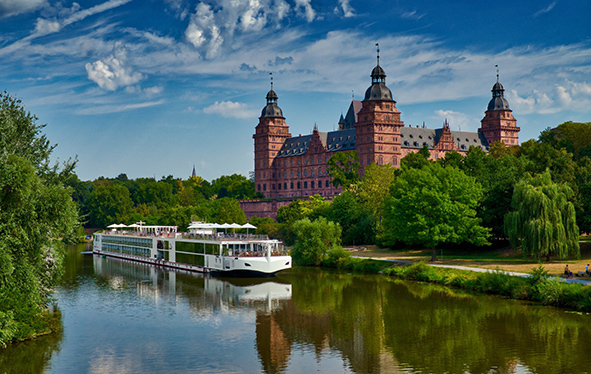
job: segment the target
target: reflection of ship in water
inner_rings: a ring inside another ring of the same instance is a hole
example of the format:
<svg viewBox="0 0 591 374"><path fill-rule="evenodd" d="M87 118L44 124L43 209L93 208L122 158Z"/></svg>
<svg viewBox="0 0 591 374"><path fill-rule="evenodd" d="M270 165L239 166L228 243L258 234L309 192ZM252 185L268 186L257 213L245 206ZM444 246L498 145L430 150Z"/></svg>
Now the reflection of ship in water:
<svg viewBox="0 0 591 374"><path fill-rule="evenodd" d="M274 278L257 279L253 278L225 278L212 277L207 274L190 272L176 269L160 268L128 260L113 258L102 258L98 256L93 256L93 263L95 274L106 279L108 285L112 288L129 288L135 286L139 295L144 298L160 301L168 300L172 304L187 303L193 312L200 316L236 308L254 309L266 313L281 307L281 303L291 298L291 284L282 282Z"/></svg>

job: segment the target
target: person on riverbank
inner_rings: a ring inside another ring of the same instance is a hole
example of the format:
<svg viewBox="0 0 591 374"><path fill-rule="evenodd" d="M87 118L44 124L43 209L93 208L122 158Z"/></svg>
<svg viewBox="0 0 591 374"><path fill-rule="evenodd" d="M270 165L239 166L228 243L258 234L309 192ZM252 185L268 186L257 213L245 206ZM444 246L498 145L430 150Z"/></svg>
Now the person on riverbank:
<svg viewBox="0 0 591 374"><path fill-rule="evenodd" d="M589 265L588 263L585 267L585 272L588 276L589 274Z"/></svg>
<svg viewBox="0 0 591 374"><path fill-rule="evenodd" d="M564 275L568 278L572 277L572 273L573 274L570 270L568 266L568 263L565 267L564 271Z"/></svg>

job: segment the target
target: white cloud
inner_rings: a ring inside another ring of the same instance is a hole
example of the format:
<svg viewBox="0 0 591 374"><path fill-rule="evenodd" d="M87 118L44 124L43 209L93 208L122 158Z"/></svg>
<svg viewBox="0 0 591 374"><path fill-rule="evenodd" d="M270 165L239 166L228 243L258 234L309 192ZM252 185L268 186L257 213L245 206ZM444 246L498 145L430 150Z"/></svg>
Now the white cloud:
<svg viewBox="0 0 591 374"><path fill-rule="evenodd" d="M296 8L296 10L300 11L300 8L303 8L304 14L307 21L307 22L311 22L315 19L316 15L316 11L312 8L311 4L311 0L295 0Z"/></svg>
<svg viewBox="0 0 591 374"><path fill-rule="evenodd" d="M349 3L350 3L350 0L338 0L341 9L345 18L354 17L355 15L354 10ZM335 8L335 13L339 14L339 10L338 8L339 7Z"/></svg>
<svg viewBox="0 0 591 374"><path fill-rule="evenodd" d="M210 1L200 2L191 16L185 32L185 39L209 60L221 55L222 47L227 44L228 49L238 48L244 40L235 42L236 38L253 38L257 36L264 37L269 34L266 30L264 35L257 35L266 28L281 29L281 22L292 13L311 22L316 18L316 12L311 4L311 0L295 0L294 12L289 4L284 0L220 0L214 2ZM347 4L350 0L340 0Z"/></svg>
<svg viewBox="0 0 591 374"><path fill-rule="evenodd" d="M102 88L108 90L113 91L122 86L129 86L137 83L145 77L140 72L133 72L133 70L125 65L124 61L112 55L104 59L96 61L93 63L87 63L85 67L87 71L89 79L95 82Z"/></svg>
<svg viewBox="0 0 591 374"><path fill-rule="evenodd" d="M203 108L203 112L207 114L219 114L226 118L251 118L257 115L257 111L248 108L247 104L236 102L227 101L217 102L207 107Z"/></svg>
<svg viewBox="0 0 591 374"><path fill-rule="evenodd" d="M467 114L450 110L436 110L434 119L440 121L436 124L432 124L427 127L432 128L437 128L442 126L445 120L447 120L452 130L471 131L475 130L473 123L479 123L474 119L470 119Z"/></svg>
<svg viewBox="0 0 591 374"><path fill-rule="evenodd" d="M533 17L537 17L550 11L556 6L557 2L555 1L554 1L545 8L538 10L533 16Z"/></svg>
<svg viewBox="0 0 591 374"><path fill-rule="evenodd" d="M45 35L57 32L61 29L61 25L58 21L39 18L38 18L36 22L35 31L36 34L41 35Z"/></svg>
<svg viewBox="0 0 591 374"><path fill-rule="evenodd" d="M165 103L164 100L159 100L157 101L143 102L131 104L115 105L109 105L93 106L88 108L77 110L75 114L86 115L95 115L100 114L115 113L124 111L140 109L161 105Z"/></svg>
<svg viewBox="0 0 591 374"><path fill-rule="evenodd" d="M0 18L12 16L20 14L34 11L40 8L48 6L47 0L0 0Z"/></svg>
<svg viewBox="0 0 591 374"><path fill-rule="evenodd" d="M415 11L410 11L412 12L405 12L400 15L401 17L402 18L415 20L419 20L425 16L425 14L420 14Z"/></svg>

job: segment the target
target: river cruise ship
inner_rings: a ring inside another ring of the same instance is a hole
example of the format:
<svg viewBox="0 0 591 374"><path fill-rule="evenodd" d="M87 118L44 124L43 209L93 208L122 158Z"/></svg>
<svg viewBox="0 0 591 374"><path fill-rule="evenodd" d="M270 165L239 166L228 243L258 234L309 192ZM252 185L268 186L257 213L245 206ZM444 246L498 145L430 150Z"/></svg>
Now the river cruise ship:
<svg viewBox="0 0 591 374"><path fill-rule="evenodd" d="M93 254L114 257L162 266L197 272L211 272L239 276L271 276L282 270L291 268L292 261L281 241L261 235L227 232L239 228L256 228L252 226L243 226L235 224L207 224L194 222L189 227L189 232L177 232L177 226L147 226L140 223L128 226L121 224L109 225L110 231L95 233L93 240ZM226 232L216 232L222 228Z"/></svg>

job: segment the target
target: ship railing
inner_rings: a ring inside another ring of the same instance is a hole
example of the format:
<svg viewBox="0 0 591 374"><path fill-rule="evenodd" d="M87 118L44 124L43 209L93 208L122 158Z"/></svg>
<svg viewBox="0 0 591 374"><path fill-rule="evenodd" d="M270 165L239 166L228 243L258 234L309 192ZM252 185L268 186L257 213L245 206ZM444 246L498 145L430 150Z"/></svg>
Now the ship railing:
<svg viewBox="0 0 591 374"><path fill-rule="evenodd" d="M214 240L269 240L268 235L254 234L230 233L203 234L187 233L180 233L175 237L186 239Z"/></svg>

